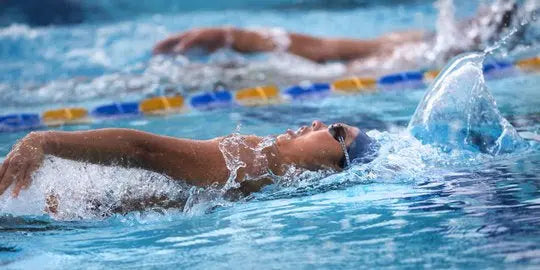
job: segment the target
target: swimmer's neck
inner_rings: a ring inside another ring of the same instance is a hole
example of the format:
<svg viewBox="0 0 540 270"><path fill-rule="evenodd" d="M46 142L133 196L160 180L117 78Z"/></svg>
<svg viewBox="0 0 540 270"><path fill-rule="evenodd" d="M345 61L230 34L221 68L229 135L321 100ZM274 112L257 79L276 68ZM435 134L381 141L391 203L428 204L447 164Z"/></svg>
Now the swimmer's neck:
<svg viewBox="0 0 540 270"><path fill-rule="evenodd" d="M274 183L276 176L283 176L293 168L296 173L305 170L322 169L309 167L309 162L305 156L305 151L297 145L291 140L280 140L267 137L260 137L252 135L242 135L234 134L210 140L203 142L211 144L223 154L223 166L227 168L228 174L226 179L220 179L218 183L224 185L231 176L236 176L235 181L240 187L235 191L240 191L245 195L250 193L259 191L262 187Z"/></svg>
<svg viewBox="0 0 540 270"><path fill-rule="evenodd" d="M302 150L289 140L279 141L274 138L268 137L262 137L251 135L242 135L235 134L206 141L212 144L222 152L224 159L224 165L229 171L228 180L231 175L236 175L235 181L239 183L244 194L257 191L265 185L272 184L275 176L282 176L293 167L296 170L307 170L311 169L305 163ZM224 184L226 181L221 180L219 184Z"/></svg>
<svg viewBox="0 0 540 270"><path fill-rule="evenodd" d="M261 137L253 135L244 135L232 134L232 135L221 137L206 141L213 144L223 154L224 160L224 165L230 170L237 170L229 173L236 173L236 181L240 183L246 180L251 180L268 176L270 174L279 175L283 175L290 164L290 158L283 153L273 139L268 137ZM236 168L233 163L237 163Z"/></svg>

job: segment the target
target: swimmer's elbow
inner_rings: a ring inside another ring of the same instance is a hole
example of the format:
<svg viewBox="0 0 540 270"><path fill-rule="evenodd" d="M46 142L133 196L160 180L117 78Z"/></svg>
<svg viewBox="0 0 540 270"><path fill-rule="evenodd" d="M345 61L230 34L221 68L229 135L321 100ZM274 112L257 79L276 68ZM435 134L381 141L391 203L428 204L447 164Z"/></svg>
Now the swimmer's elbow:
<svg viewBox="0 0 540 270"><path fill-rule="evenodd" d="M134 162L135 162L137 166L142 167L146 169L152 169L151 165L156 161L157 152L160 147L151 139L146 138L139 136L129 142L126 151Z"/></svg>
<svg viewBox="0 0 540 270"><path fill-rule="evenodd" d="M179 140L173 138L144 133L140 133L141 136L136 136L136 138L130 142L129 148L128 152L133 161L133 165L147 170L168 175L173 178L178 178L178 161L181 160L181 155L177 149L184 147L182 145L178 145Z"/></svg>

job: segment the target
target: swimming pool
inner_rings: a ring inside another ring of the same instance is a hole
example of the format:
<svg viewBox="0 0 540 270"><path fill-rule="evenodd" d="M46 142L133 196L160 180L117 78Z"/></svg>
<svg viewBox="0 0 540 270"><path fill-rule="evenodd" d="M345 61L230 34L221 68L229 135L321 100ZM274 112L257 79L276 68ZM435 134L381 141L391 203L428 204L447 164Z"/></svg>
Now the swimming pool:
<svg viewBox="0 0 540 270"><path fill-rule="evenodd" d="M282 182L239 202L230 202L196 189L188 189L161 176L140 171L88 165L52 158L46 160L32 187L17 200L0 197L0 265L9 269L34 268L157 268L224 269L365 268L513 268L540 265L539 207L540 157L538 143L512 153L493 156L463 151L447 153L439 148L422 144L408 134L407 125L426 89L408 89L365 95L333 95L326 98L265 107L237 107L162 116L95 121L87 124L61 127L66 131L105 127L129 127L171 136L204 139L236 132L261 135L276 134L317 119L330 123L341 121L369 129L385 146L377 162L367 167L328 176L315 173L302 175L294 182ZM418 26L435 19L436 14L430 3L416 2L396 9L385 5L349 10L291 10L284 12L266 8L255 18L247 11L198 11L160 16L139 16L121 21L94 21L72 27L31 28L19 25L2 28L1 43L9 65L2 65L2 113L26 111L35 112L66 105L92 107L109 102L140 99L159 88L159 74L169 73L186 60L150 59L149 50L154 42L169 32L206 24L274 25L315 34L368 37L387 31ZM501 112L521 134L539 134L540 74L519 74L486 82ZM139 196L156 192L167 192L191 198L185 210L160 210L107 217L106 209L92 208L91 201L97 201L106 206L126 195ZM43 214L44 192L51 188L62 194L62 215L54 218ZM27 132L0 133L0 155L3 159L14 142ZM123 76L134 84L141 81L142 88L106 84ZM318 69L322 78L340 68L331 64ZM370 25L351 34L350 23L359 24ZM72 77L81 77L91 83L73 85ZM459 6L460 15L467 13L467 7ZM200 80L213 80L211 72ZM273 61L265 58L261 62L271 66ZM304 62L293 62L306 67Z"/></svg>

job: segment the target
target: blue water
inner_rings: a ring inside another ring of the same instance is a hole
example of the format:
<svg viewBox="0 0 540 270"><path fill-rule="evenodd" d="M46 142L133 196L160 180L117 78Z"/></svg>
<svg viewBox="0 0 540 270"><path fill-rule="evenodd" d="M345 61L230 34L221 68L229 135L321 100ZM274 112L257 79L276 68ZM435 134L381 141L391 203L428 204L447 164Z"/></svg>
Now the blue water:
<svg viewBox="0 0 540 270"><path fill-rule="evenodd" d="M82 130L105 127L127 127L178 137L205 139L237 132L260 135L277 134L318 119L328 123L343 122L365 128L383 145L375 162L337 174L309 173L288 177L256 194L237 202L226 201L211 191L191 189L157 174L136 170L85 164L49 157L34 177L34 184L16 200L0 196L0 269L86 269L91 268L268 269L435 268L540 268L540 155L538 143L526 139L526 145L512 152L495 155L466 150L423 144L409 133L407 126L427 89L408 89L366 95L331 96L324 99L256 108L235 107L211 111L194 111L168 116L96 121L85 125L65 126L61 130ZM194 26L219 24L246 25L273 25L314 34L370 37L387 31L418 27L431 28L437 12L429 3L415 2L400 7L380 5L354 9L321 10L317 9L281 11L263 8L256 17L246 10L192 10L186 13L176 11L163 15L139 14L131 19L91 21L72 26L35 27L15 25L0 28L0 54L7 64L0 67L1 114L16 111L37 112L62 105L81 105L89 108L115 100L135 100L155 91L159 84L147 88L111 87L106 81L150 81L184 63L150 57L149 51L153 43L169 33ZM487 81L486 86L501 113L523 137L540 134L540 75L517 72L514 76ZM159 209L110 216L106 209L128 194L136 198L160 193L191 200L184 209ZM13 144L28 132L0 133L0 159L4 158ZM59 195L59 214L51 217L43 211L45 196L50 190ZM74 77L86 76L87 84L71 84ZM460 16L471 13L468 8L456 5ZM271 60L246 59L271 64ZM358 25L358 31L351 33L351 25ZM478 76L468 76L473 85ZM98 201L104 208L92 207ZM212 73L203 79L212 80Z"/></svg>

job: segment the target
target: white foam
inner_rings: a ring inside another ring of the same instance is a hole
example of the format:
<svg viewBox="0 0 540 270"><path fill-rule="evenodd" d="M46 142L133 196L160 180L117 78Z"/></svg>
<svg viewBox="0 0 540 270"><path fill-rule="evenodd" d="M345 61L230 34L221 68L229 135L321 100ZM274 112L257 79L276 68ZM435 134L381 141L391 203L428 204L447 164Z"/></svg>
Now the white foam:
<svg viewBox="0 0 540 270"><path fill-rule="evenodd" d="M78 162L52 157L46 157L43 166L33 175L33 183L28 189L21 192L18 198L14 199L9 196L9 191L0 197L0 212L15 215L37 215L48 214L46 202L46 197L53 196L58 200L57 213L50 214L54 218L67 220L76 219L99 219L111 215L122 201L143 201L148 198L165 196L171 200L185 200L188 196L188 191L185 185L158 174L138 169L128 169L116 166L103 166Z"/></svg>
<svg viewBox="0 0 540 270"><path fill-rule="evenodd" d="M33 39L39 36L40 34L39 30L33 29L31 28L26 25L20 24L12 24L8 26L3 28L0 28L0 38L6 37L13 38L24 38Z"/></svg>

